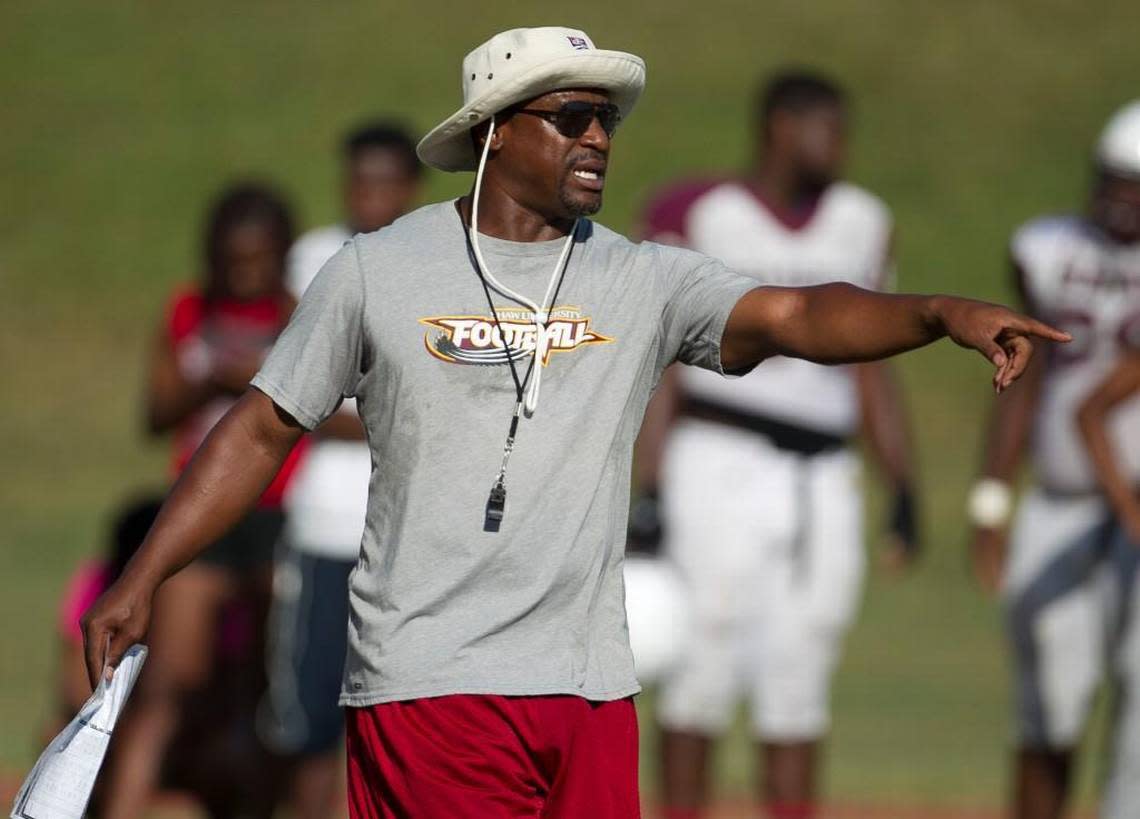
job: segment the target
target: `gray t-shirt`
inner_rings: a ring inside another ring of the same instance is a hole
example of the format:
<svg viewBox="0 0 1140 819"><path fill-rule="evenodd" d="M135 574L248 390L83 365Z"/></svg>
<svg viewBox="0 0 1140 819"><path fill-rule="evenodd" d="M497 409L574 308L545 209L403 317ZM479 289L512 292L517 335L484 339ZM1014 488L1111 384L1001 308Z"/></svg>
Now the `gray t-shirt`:
<svg viewBox="0 0 1140 819"><path fill-rule="evenodd" d="M499 532L483 531L487 496L496 476L516 394L482 286L469 257L462 225L453 201L423 207L378 232L357 236L327 263L306 294L253 384L308 429L322 423L345 397L356 397L373 455L368 510L359 559L350 581L349 647L341 702L353 706L449 694L578 695L595 701L622 698L638 691L625 621L622 569L633 445L649 398L664 368L675 360L719 371L722 329L733 306L756 283L697 253L647 242L638 245L593 222L581 223L549 326L552 340L536 414L522 419L507 477L506 513ZM520 244L481 236L485 261L504 286L541 300L564 240ZM525 351L534 349L531 313L492 291L508 343ZM530 356L515 363L522 377Z"/></svg>

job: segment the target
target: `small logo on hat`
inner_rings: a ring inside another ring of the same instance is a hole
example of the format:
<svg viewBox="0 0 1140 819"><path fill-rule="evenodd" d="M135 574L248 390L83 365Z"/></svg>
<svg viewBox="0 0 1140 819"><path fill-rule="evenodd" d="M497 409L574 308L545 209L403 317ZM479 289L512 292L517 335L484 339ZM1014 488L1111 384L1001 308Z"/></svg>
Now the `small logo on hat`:
<svg viewBox="0 0 1140 819"><path fill-rule="evenodd" d="M568 36L567 38L574 49L579 50L588 50L590 47L586 39L575 36Z"/></svg>

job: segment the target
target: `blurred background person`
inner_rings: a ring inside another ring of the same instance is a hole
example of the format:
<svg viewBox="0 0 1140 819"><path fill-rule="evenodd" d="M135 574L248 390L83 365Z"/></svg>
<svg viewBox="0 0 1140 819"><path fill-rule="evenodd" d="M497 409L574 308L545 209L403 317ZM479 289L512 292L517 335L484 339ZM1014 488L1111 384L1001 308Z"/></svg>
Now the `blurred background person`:
<svg viewBox="0 0 1140 819"><path fill-rule="evenodd" d="M344 715L338 704L346 651L348 611L348 577L357 560L366 513L371 458L353 398L318 429L286 495L287 519L284 538L277 554L269 642L269 689L262 708L260 729L273 749L292 758L295 768L291 771L289 793L293 814L300 819L324 819L345 811L342 762ZM354 234L379 230L407 211L418 197L422 172L412 136L398 124L380 121L353 130L343 142L345 223L315 229L302 236L289 252L286 281L290 293L299 300L322 266Z"/></svg>
<svg viewBox="0 0 1140 819"><path fill-rule="evenodd" d="M44 742L50 742L78 713L91 695L91 687L85 671L85 659L80 619L86 610L116 580L131 557L142 543L161 506L162 498L158 496L130 501L117 511L101 554L87 558L76 567L69 580L60 605L58 626L60 646L56 683L56 709L45 733ZM96 782L86 812L93 817L103 817L105 777L100 777ZM116 749L113 745L109 753L114 754Z"/></svg>
<svg viewBox="0 0 1140 819"><path fill-rule="evenodd" d="M1101 481L1079 433L1078 411L1094 389L1121 361L1126 350L1140 341L1140 102L1121 110L1106 127L1097 146L1090 206L1087 213L1039 218L1019 228L1011 240L1012 271L1027 310L1072 332L1075 341L1034 360L1024 382L995 402L981 476L969 496L968 515L974 527L972 550L976 575L987 589L1002 588L1015 675L1017 749L1013 787L1013 815L1019 819L1050 819L1061 815L1069 798L1075 751L1085 731L1094 698L1123 636L1121 611L1131 609L1133 560L1120 560L1116 522L1135 525L1135 508L1123 502L1124 487L1140 484L1140 403L1101 390L1086 417L1102 423L1110 405L1113 409L1109 432L1092 452L1104 464L1113 452L1118 477ZM1033 462L1035 483L1020 502L1005 557L1006 531L1014 508L1012 483L1027 445ZM1112 816L1136 816L1139 794L1126 809ZM1136 717L1119 722L1119 732L1135 730Z"/></svg>
<svg viewBox="0 0 1140 819"><path fill-rule="evenodd" d="M153 623L148 638L150 657L116 733L117 748L105 771L105 817L127 819L141 816L157 786L171 740L180 729L195 727L219 741L246 745L241 751L256 754L251 718L245 719L249 730L233 733L213 724L188 725L185 706L205 688L217 664L219 623L230 613L228 641L243 647L251 680L231 674L227 682L232 698L239 699L262 687L264 631L273 549L283 527L282 496L303 447L297 447L261 500L258 508L181 573L155 598ZM174 433L174 472L180 472L211 428L243 392L296 305L284 285L285 258L293 239L293 221L285 201L272 189L260 184L243 184L225 190L209 210L205 234L202 277L196 284L178 289L168 304L153 345L146 397L146 421L152 434ZM211 806L212 815L269 815L273 791L263 776L249 781L233 796L241 802ZM238 605L245 619L233 619L233 605Z"/></svg>
<svg viewBox="0 0 1140 819"><path fill-rule="evenodd" d="M697 817L707 801L711 743L727 730L741 698L750 699L763 804L773 819L799 819L813 815L818 794L817 767L821 741L828 731L830 681L859 602L865 566L859 456L850 445L862 430L892 492L890 560L900 566L912 560L918 546L910 436L899 392L886 364L831 367L777 357L738 381L708 378L691 367L675 367L667 374L646 417L638 448L638 481L644 494L631 515L635 529L663 523L665 550L676 562L692 594L693 639L678 666L664 678L657 707L662 736L663 799L669 818ZM759 90L755 104L755 168L737 179L679 184L652 200L644 218L646 238L690 246L770 285L807 285L838 279L876 290L890 286L892 217L877 197L841 179L846 154L849 110L842 90L831 80L808 70L780 72ZM655 511L660 471L660 512Z"/></svg>
<svg viewBox="0 0 1140 819"><path fill-rule="evenodd" d="M196 799L210 817L235 816L235 806L248 802L248 789L262 784L256 769L265 763L264 754L251 753L247 743L232 741L235 736L249 736L247 711L252 702L248 686L241 686L257 668L258 652L249 644L248 613L240 603L229 607L220 620L214 638L219 656L208 682L183 703L184 716L168 744L156 788L160 802L180 791ZM161 495L146 495L129 500L116 511L103 554L84 560L74 570L61 603L59 621L60 649L56 683L57 712L44 734L47 742L69 722L90 696L79 621L86 608L117 578L146 535L162 504ZM108 809L105 798L106 777L99 777L86 813L92 817L103 817ZM110 759L120 752L120 743L111 744Z"/></svg>
<svg viewBox="0 0 1140 819"><path fill-rule="evenodd" d="M1123 341L1127 349L1118 364L1088 396L1078 412L1078 423L1098 480L1117 522L1110 547L1110 559L1116 567L1116 583L1108 589L1114 596L1110 622L1117 627L1108 657L1109 668L1119 687L1114 723L1113 757L1102 812L1105 819L1121 819L1133 815L1140 804L1140 619L1140 588L1137 583L1140 566L1140 481L1125 465L1113 440L1115 434L1110 427L1117 411L1134 413L1140 388L1140 322L1138 318ZM1132 285L1140 287L1139 278Z"/></svg>

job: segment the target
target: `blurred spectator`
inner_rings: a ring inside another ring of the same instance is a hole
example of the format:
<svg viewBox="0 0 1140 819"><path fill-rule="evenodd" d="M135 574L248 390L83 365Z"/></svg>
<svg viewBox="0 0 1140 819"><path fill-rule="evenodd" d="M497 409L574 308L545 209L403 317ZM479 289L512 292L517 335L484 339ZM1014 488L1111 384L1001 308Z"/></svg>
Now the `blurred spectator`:
<svg viewBox="0 0 1140 819"><path fill-rule="evenodd" d="M293 238L292 220L286 204L272 189L250 183L225 190L210 211L205 238L203 276L197 284L179 289L169 302L154 343L146 402L148 426L153 433L174 432L174 471L182 470L212 427L243 392L296 304L284 287L285 258ZM116 735L117 750L105 773L105 816L111 819L132 819L141 815L157 785L171 742L181 728L199 731L204 741L247 743L252 734L229 734L222 725L187 719L187 705L204 691L218 664L218 625L231 602L241 600L251 616L241 644L260 669L264 616L268 601L272 551L283 526L282 495L299 456L299 446L261 499L260 506L157 594L149 637L150 657ZM210 805L212 815L267 815L272 806L268 791L251 781L230 795L254 804ZM225 690L232 700L241 700L258 681L231 677ZM213 757L218 763L229 758L220 748Z"/></svg>
<svg viewBox="0 0 1140 819"><path fill-rule="evenodd" d="M258 753L248 713L256 697L260 652L251 644L250 609L246 601L233 601L222 614L214 638L220 656L209 681L184 704L185 715L168 745L156 787L163 792L184 791L195 797L211 817L233 817L237 806L255 801L273 802L272 789L265 780L265 753ZM162 497L156 494L128 502L117 512L105 554L82 562L73 573L61 603L59 619L60 663L57 684L57 713L47 731L45 741L56 735L90 697L79 620L85 610L118 576L143 541L161 506ZM88 808L88 816L106 816L106 778L100 777ZM108 767L122 749L121 741L111 745ZM260 793L250 792L260 783Z"/></svg>
<svg viewBox="0 0 1140 819"><path fill-rule="evenodd" d="M652 531L679 569L691 594L693 636L678 663L662 680L657 714L662 727L662 780L666 817L696 818L707 802L712 742L728 729L741 698L751 704L751 728L758 741L757 771L766 814L774 819L807 819L815 813L820 747L830 725L830 683L861 596L865 564L860 459L852 444L861 433L886 478L893 500L887 553L893 566L907 566L918 550L910 437L903 404L887 363L879 362L833 368L791 358L773 357L739 380L725 380L694 367L671 367L650 404L637 446L637 479L642 497L633 507L631 535ZM764 284L805 286L840 280L876 290L892 286L891 214L881 199L843 179L850 111L843 91L831 80L803 70L779 73L760 89L755 107L755 165L739 178L692 181L671 187L651 201L645 217L645 238L686 246L719 259Z"/></svg>
<svg viewBox="0 0 1140 819"><path fill-rule="evenodd" d="M1140 504L1140 482L1118 456L1112 424L1121 409L1134 414L1140 405L1140 332L1125 340L1128 348L1118 364L1084 401L1078 413L1079 425L1098 479L1117 521L1109 548L1110 561L1116 566L1118 600L1112 615L1117 627L1109 654L1110 672L1120 685L1114 722L1113 761L1104 801L1103 815L1108 819L1130 815L1140 804L1140 621Z"/></svg>
<svg viewBox="0 0 1140 819"><path fill-rule="evenodd" d="M287 525L277 559L269 650L269 691L261 715L260 729L272 748L295 759L290 796L294 816L304 819L324 819L344 810L341 755L345 721L338 702L346 651L348 611L348 578L358 556L365 519L371 458L354 400L348 398L337 413L321 426L286 495ZM354 233L377 231L405 212L417 197L422 170L411 135L398 126L383 122L368 125L351 133L344 142L344 198L347 222L315 229L301 237L288 254L287 286L298 300L324 264Z"/></svg>
<svg viewBox="0 0 1140 819"><path fill-rule="evenodd" d="M128 561L141 544L162 503L161 495L128 502L116 513L106 551L99 556L82 561L72 573L60 605L58 625L61 650L56 702L59 709L45 739L53 737L72 719L91 695L91 687L86 673L80 619L85 611L117 578Z"/></svg>
<svg viewBox="0 0 1140 819"><path fill-rule="evenodd" d="M1128 498L1140 484L1140 403L1132 399L1130 352L1140 346L1140 105L1140 101L1120 111L1105 128L1095 153L1096 169L1088 214L1053 215L1032 220L1014 233L1010 247L1013 279L1028 311L1072 333L1074 341L1033 358L1020 383L995 402L982 472L971 493L967 511L974 528L972 547L976 575L986 588L1002 592L1015 677L1016 754L1012 814L1020 819L1052 819L1063 814L1070 796L1075 753L1083 737L1097 691L1107 677L1124 682L1123 703L1116 722L1117 750L1102 816L1112 819L1137 816L1140 809L1140 713L1137 706L1137 627L1136 552L1120 528L1140 534L1140 515ZM1033 461L1035 481L1014 512L1013 481L1027 448ZM1080 433L1094 441L1091 458Z"/></svg>

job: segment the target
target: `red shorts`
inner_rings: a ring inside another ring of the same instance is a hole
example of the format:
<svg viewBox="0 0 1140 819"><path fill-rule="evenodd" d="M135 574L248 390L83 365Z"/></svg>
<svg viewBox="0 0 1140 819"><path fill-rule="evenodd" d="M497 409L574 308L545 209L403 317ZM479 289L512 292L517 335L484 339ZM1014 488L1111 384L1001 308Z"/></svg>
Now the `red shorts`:
<svg viewBox="0 0 1140 819"><path fill-rule="evenodd" d="M638 796L638 732L632 698L608 702L594 702L573 696L528 696L454 695L346 709L349 805L350 819L519 819L637 819L640 815Z"/></svg>

